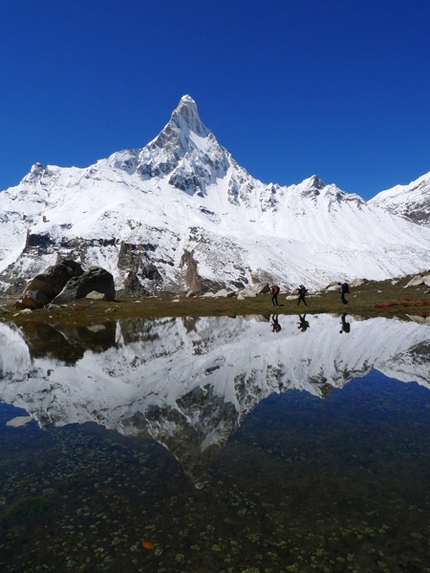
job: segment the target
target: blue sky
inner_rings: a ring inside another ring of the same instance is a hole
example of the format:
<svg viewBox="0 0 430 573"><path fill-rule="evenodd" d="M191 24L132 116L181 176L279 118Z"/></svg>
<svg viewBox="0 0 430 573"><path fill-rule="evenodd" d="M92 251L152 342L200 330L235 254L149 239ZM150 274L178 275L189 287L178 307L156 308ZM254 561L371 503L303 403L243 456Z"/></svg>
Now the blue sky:
<svg viewBox="0 0 430 573"><path fill-rule="evenodd" d="M325 183L336 183L341 189L368 198L399 183L405 184L430 171L430 0L74 0L68 3L55 0L3 0L0 7L0 190L18 183L34 163L84 167L123 148L142 148L161 131L183 94L191 95L197 103L201 119L217 139L250 174L266 183L294 184L316 173Z"/></svg>

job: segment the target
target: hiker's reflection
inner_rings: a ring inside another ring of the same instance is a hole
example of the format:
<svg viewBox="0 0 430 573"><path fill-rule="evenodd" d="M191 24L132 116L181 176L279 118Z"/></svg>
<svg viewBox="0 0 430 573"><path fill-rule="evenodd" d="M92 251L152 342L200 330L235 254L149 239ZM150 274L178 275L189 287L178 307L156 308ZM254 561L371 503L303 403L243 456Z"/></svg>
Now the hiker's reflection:
<svg viewBox="0 0 430 573"><path fill-rule="evenodd" d="M278 315L272 315L272 332L276 332L276 333L281 331L281 327L278 321Z"/></svg>
<svg viewBox="0 0 430 573"><path fill-rule="evenodd" d="M350 331L350 323L346 321L346 313L343 313L341 316L341 323L342 327L339 333L346 332L344 333L349 333Z"/></svg>
<svg viewBox="0 0 430 573"><path fill-rule="evenodd" d="M306 320L306 314L302 315L299 315L299 320L297 328L304 332L310 327L309 321Z"/></svg>

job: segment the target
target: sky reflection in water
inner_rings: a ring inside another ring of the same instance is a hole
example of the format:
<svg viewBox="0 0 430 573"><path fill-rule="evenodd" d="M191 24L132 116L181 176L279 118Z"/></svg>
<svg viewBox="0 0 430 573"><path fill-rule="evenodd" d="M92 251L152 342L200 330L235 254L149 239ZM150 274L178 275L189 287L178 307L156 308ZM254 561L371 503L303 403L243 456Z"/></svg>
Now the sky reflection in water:
<svg viewBox="0 0 430 573"><path fill-rule="evenodd" d="M260 317L252 321L211 319L114 326L112 344L97 342L67 333L68 360L58 358L59 349L46 353L33 331L8 333L2 325L0 399L7 403L0 405L0 566L5 573L43 571L259 572L306 571L426 571L429 546L430 461L429 457L430 405L427 328L411 323L350 320L350 332L339 334L340 317L308 317L310 327L303 333L297 317L280 317L281 332L273 332L270 321ZM47 428L44 432L35 421L17 428L6 426L7 421L29 412ZM127 380L118 392L118 379ZM112 429L94 423L98 418ZM176 373L181 369L185 378L181 381ZM374 368L388 372L390 379Z"/></svg>

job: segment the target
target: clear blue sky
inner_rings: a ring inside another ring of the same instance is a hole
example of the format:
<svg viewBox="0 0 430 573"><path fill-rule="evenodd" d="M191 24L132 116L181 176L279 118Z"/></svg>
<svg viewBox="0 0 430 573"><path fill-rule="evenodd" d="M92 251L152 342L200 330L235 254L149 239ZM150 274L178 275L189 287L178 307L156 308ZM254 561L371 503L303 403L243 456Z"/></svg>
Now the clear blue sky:
<svg viewBox="0 0 430 573"><path fill-rule="evenodd" d="M0 7L0 190L18 183L34 163L84 167L121 149L143 147L164 127L182 95L189 94L196 100L202 120L247 172L266 183L293 184L315 174L328 183L335 183L342 189L368 199L380 191L399 183L405 184L430 171L430 0L71 0L2 0Z"/></svg>

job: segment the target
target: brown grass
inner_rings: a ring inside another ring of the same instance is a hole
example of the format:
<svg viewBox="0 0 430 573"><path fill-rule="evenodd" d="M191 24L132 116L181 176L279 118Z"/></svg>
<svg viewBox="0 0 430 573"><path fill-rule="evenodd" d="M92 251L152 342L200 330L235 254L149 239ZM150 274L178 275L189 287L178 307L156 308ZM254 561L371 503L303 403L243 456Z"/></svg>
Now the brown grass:
<svg viewBox="0 0 430 573"><path fill-rule="evenodd" d="M408 313L426 317L430 315L430 292L427 286L409 287L406 295L404 287L411 277L405 277L396 284L389 280L381 282L371 281L362 286L355 288L347 295L348 305L342 305L338 292L324 292L320 294L309 294L307 300L308 306L297 306L297 299L288 300L285 293L278 295L279 307L273 307L268 293L240 301L235 298L209 298L180 296L173 298L142 298L135 300L118 300L114 302L92 301L86 299L78 300L58 308L43 308L24 315L13 310L13 302L8 302L0 316L1 320L13 321L18 324L25 321L42 322L53 324L92 324L114 320L138 318L221 316L287 314L347 313L361 316L364 318L378 316L406 318Z"/></svg>

